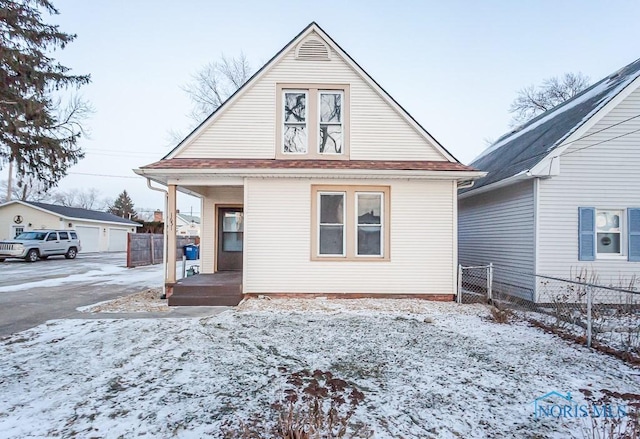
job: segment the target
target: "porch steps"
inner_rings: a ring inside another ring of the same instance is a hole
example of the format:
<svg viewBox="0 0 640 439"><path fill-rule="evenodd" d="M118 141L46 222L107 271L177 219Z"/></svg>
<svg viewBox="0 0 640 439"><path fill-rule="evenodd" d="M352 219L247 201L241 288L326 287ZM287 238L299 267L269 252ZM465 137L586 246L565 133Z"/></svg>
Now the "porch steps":
<svg viewBox="0 0 640 439"><path fill-rule="evenodd" d="M173 293L168 299L168 306L237 306L242 299L242 287L241 282L242 276L242 272L218 272L213 274L200 274L182 279L173 286Z"/></svg>

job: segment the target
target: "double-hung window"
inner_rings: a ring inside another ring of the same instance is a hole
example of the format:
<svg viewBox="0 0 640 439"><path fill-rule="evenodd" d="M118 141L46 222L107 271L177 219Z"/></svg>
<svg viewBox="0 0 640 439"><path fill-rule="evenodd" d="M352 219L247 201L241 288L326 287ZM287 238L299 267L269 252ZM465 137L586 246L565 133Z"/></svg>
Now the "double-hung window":
<svg viewBox="0 0 640 439"><path fill-rule="evenodd" d="M600 209L592 207L580 207L578 218L578 235L579 261L592 261L598 259L618 259L625 258L629 261L640 262L640 209L636 208L618 209Z"/></svg>
<svg viewBox="0 0 640 439"><path fill-rule="evenodd" d="M284 112L283 117L283 152L289 154L306 154L308 150L307 104L309 94L305 91L300 91L286 90L283 95L284 100L283 105Z"/></svg>
<svg viewBox="0 0 640 439"><path fill-rule="evenodd" d="M277 139L276 157L280 159L318 159L345 160L349 158L348 150L349 142L349 104L350 88L348 84L339 85L335 84L278 84L277 89L278 96Z"/></svg>
<svg viewBox="0 0 640 439"><path fill-rule="evenodd" d="M343 92L339 91L319 91L319 127L318 154L343 154L343 115L342 111L343 105Z"/></svg>
<svg viewBox="0 0 640 439"><path fill-rule="evenodd" d="M324 256L339 256L341 257L345 255L345 203L346 193L342 192L322 192L318 193L319 201L318 254Z"/></svg>
<svg viewBox="0 0 640 439"><path fill-rule="evenodd" d="M389 196L390 192L389 187L371 186L312 186L312 231L312 260L389 260Z"/></svg>

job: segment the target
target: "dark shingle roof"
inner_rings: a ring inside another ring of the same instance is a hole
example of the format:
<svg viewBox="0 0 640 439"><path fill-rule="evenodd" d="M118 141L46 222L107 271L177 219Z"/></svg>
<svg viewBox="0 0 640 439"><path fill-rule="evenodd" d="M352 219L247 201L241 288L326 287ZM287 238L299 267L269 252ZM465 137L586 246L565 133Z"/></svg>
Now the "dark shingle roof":
<svg viewBox="0 0 640 439"><path fill-rule="evenodd" d="M32 202L26 201L25 203L54 213L63 217L81 219L119 223L126 225L139 226L140 224L130 220L119 217L110 213L80 208L62 206L58 205L36 202Z"/></svg>
<svg viewBox="0 0 640 439"><path fill-rule="evenodd" d="M545 158L551 151L560 146L573 133L640 75L640 58L620 70L596 83L573 98L538 116L515 130L504 135L472 162L471 167L488 172L487 176L476 181L473 190L528 171Z"/></svg>

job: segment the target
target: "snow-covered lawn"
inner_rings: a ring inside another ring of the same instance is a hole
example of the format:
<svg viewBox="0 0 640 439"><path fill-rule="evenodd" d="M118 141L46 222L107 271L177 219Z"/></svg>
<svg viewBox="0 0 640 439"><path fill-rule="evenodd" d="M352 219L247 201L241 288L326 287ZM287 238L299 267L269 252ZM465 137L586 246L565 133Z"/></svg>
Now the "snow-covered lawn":
<svg viewBox="0 0 640 439"><path fill-rule="evenodd" d="M569 392L581 403L580 389L640 393L640 373L613 358L568 343L522 323L503 325L490 322L485 306L405 300L362 300L351 301L252 300L233 310L206 319L58 320L12 336L0 343L0 437L194 437L220 437L223 422L234 424L251 419L276 419L270 408L287 386L283 367L290 371L321 369L354 384L366 395L352 420L369 425L377 438L495 437L542 438L584 437L580 430L585 420L534 418L534 399L551 391Z"/></svg>

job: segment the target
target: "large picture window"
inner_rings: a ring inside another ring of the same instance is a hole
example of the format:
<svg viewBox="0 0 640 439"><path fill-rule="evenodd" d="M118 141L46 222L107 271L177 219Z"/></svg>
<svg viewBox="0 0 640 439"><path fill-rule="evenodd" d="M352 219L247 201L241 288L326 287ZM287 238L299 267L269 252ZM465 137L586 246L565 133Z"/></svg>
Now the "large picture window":
<svg viewBox="0 0 640 439"><path fill-rule="evenodd" d="M389 245L390 241L389 224L390 213L389 208L390 188L382 186L312 186L312 231L312 260L390 260Z"/></svg>
<svg viewBox="0 0 640 439"><path fill-rule="evenodd" d="M349 131L349 85L323 84L279 84L277 87L278 97L277 141L276 158L330 159L335 160L348 159Z"/></svg>

